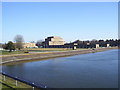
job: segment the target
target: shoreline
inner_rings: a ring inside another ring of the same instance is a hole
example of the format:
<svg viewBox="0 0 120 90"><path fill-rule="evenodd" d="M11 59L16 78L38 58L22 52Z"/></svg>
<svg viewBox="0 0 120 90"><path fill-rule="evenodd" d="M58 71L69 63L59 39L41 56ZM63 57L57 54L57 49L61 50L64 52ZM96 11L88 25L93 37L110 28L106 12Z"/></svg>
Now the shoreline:
<svg viewBox="0 0 120 90"><path fill-rule="evenodd" d="M3 65L14 64L27 62L38 61L50 59L55 58L61 57L65 57L77 55L84 54L93 53L105 51L113 49L119 49L116 47L112 47L108 48L97 48L94 50L91 49L79 50L66 51L56 52L43 53L41 54L42 53L30 54L16 55L7 55L9 56L5 55L7 56L3 55L5 56L1 57L0 58L2 58L2 63L1 61L0 64L1 65Z"/></svg>

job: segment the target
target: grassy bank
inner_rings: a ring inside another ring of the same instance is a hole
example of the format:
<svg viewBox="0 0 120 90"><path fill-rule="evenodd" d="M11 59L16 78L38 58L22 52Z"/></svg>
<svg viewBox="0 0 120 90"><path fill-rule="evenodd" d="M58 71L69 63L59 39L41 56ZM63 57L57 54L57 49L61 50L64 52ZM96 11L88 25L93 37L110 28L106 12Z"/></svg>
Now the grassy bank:
<svg viewBox="0 0 120 90"><path fill-rule="evenodd" d="M60 51L73 50L69 48L23 48L23 49L10 52L5 50L0 51L3 52L0 54L5 55L19 54L23 54L28 51L29 52L39 52L52 51Z"/></svg>
<svg viewBox="0 0 120 90"><path fill-rule="evenodd" d="M20 62L21 63L35 61L40 60L44 60L52 58L63 57L76 55L83 54L92 53L99 52L112 49L118 49L116 48L99 48L94 50L90 49L84 49L76 50L64 51L60 52L62 51L58 52L60 51L56 52L49 52L45 53L47 52L43 53L37 53L25 54L21 54L13 55L15 54L11 55L6 55L4 56L3 54L2 59L2 63L0 63L4 65L9 64L15 64Z"/></svg>
<svg viewBox="0 0 120 90"><path fill-rule="evenodd" d="M35 51L61 51L72 50L72 48L25 48L21 50Z"/></svg>
<svg viewBox="0 0 120 90"><path fill-rule="evenodd" d="M1 51L2 53L2 55L6 55L19 54L23 54L25 52L23 51L13 51L11 52L3 50Z"/></svg>
<svg viewBox="0 0 120 90"><path fill-rule="evenodd" d="M69 51L73 49L69 48L23 48L25 49L20 49L22 50L18 51L19 50L10 52L9 51L3 50L1 52L2 55L7 55L20 54L25 54L25 52L46 52L59 51ZM85 50L82 48L78 48L80 49L76 49L79 50Z"/></svg>
<svg viewBox="0 0 120 90"><path fill-rule="evenodd" d="M0 77L3 77L0 79L0 82L5 83L1 85L3 89L3 90L5 89L8 89L8 90L14 90L12 89L13 88L17 90L17 89L21 89L22 90L22 89L29 89L29 90L32 90L32 86L26 84L18 81L17 81L17 86L16 86L16 80L14 80L14 79L10 78L9 77L5 76L5 80L4 80L4 75L0 74ZM34 88L35 90L41 90L37 88ZM1 84L1 83L0 83ZM4 85L5 84L5 85Z"/></svg>

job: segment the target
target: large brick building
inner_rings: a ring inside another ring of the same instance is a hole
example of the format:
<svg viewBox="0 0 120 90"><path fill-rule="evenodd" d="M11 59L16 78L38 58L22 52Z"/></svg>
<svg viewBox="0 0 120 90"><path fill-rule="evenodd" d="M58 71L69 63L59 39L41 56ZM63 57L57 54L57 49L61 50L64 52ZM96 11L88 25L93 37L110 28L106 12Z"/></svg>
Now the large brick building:
<svg viewBox="0 0 120 90"><path fill-rule="evenodd" d="M61 37L55 36L50 36L52 37L47 37L45 40L45 42L43 42L43 47L47 48L51 48L56 47L57 48L62 47L65 43L65 42Z"/></svg>

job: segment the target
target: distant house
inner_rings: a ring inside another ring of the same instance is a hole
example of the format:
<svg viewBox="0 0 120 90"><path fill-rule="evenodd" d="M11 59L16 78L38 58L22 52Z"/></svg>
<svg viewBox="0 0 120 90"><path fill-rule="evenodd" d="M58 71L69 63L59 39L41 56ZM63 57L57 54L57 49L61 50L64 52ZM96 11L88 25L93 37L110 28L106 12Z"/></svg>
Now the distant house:
<svg viewBox="0 0 120 90"><path fill-rule="evenodd" d="M4 49L0 47L0 50L4 50Z"/></svg>
<svg viewBox="0 0 120 90"><path fill-rule="evenodd" d="M23 48L37 48L36 43L24 43L23 46Z"/></svg>
<svg viewBox="0 0 120 90"><path fill-rule="evenodd" d="M0 50L5 50L3 48L3 44L1 42L0 44Z"/></svg>
<svg viewBox="0 0 120 90"><path fill-rule="evenodd" d="M96 44L96 48L99 48L99 44Z"/></svg>

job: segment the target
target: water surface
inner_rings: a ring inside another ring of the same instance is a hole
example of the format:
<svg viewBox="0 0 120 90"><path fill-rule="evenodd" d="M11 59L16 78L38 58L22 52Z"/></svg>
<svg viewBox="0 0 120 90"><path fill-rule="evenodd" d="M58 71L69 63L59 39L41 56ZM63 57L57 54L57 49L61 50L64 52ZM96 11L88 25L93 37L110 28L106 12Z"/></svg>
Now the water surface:
<svg viewBox="0 0 120 90"><path fill-rule="evenodd" d="M108 50L108 51L94 53L86 54L79 55L67 57L58 58L46 60L41 61L29 62L13 65L11 65L3 66L2 70L5 72L6 72L11 75L16 76L23 79L28 80L35 83L46 85L49 87L56 88L117 88L118 86L118 50L116 49L112 50Z"/></svg>

